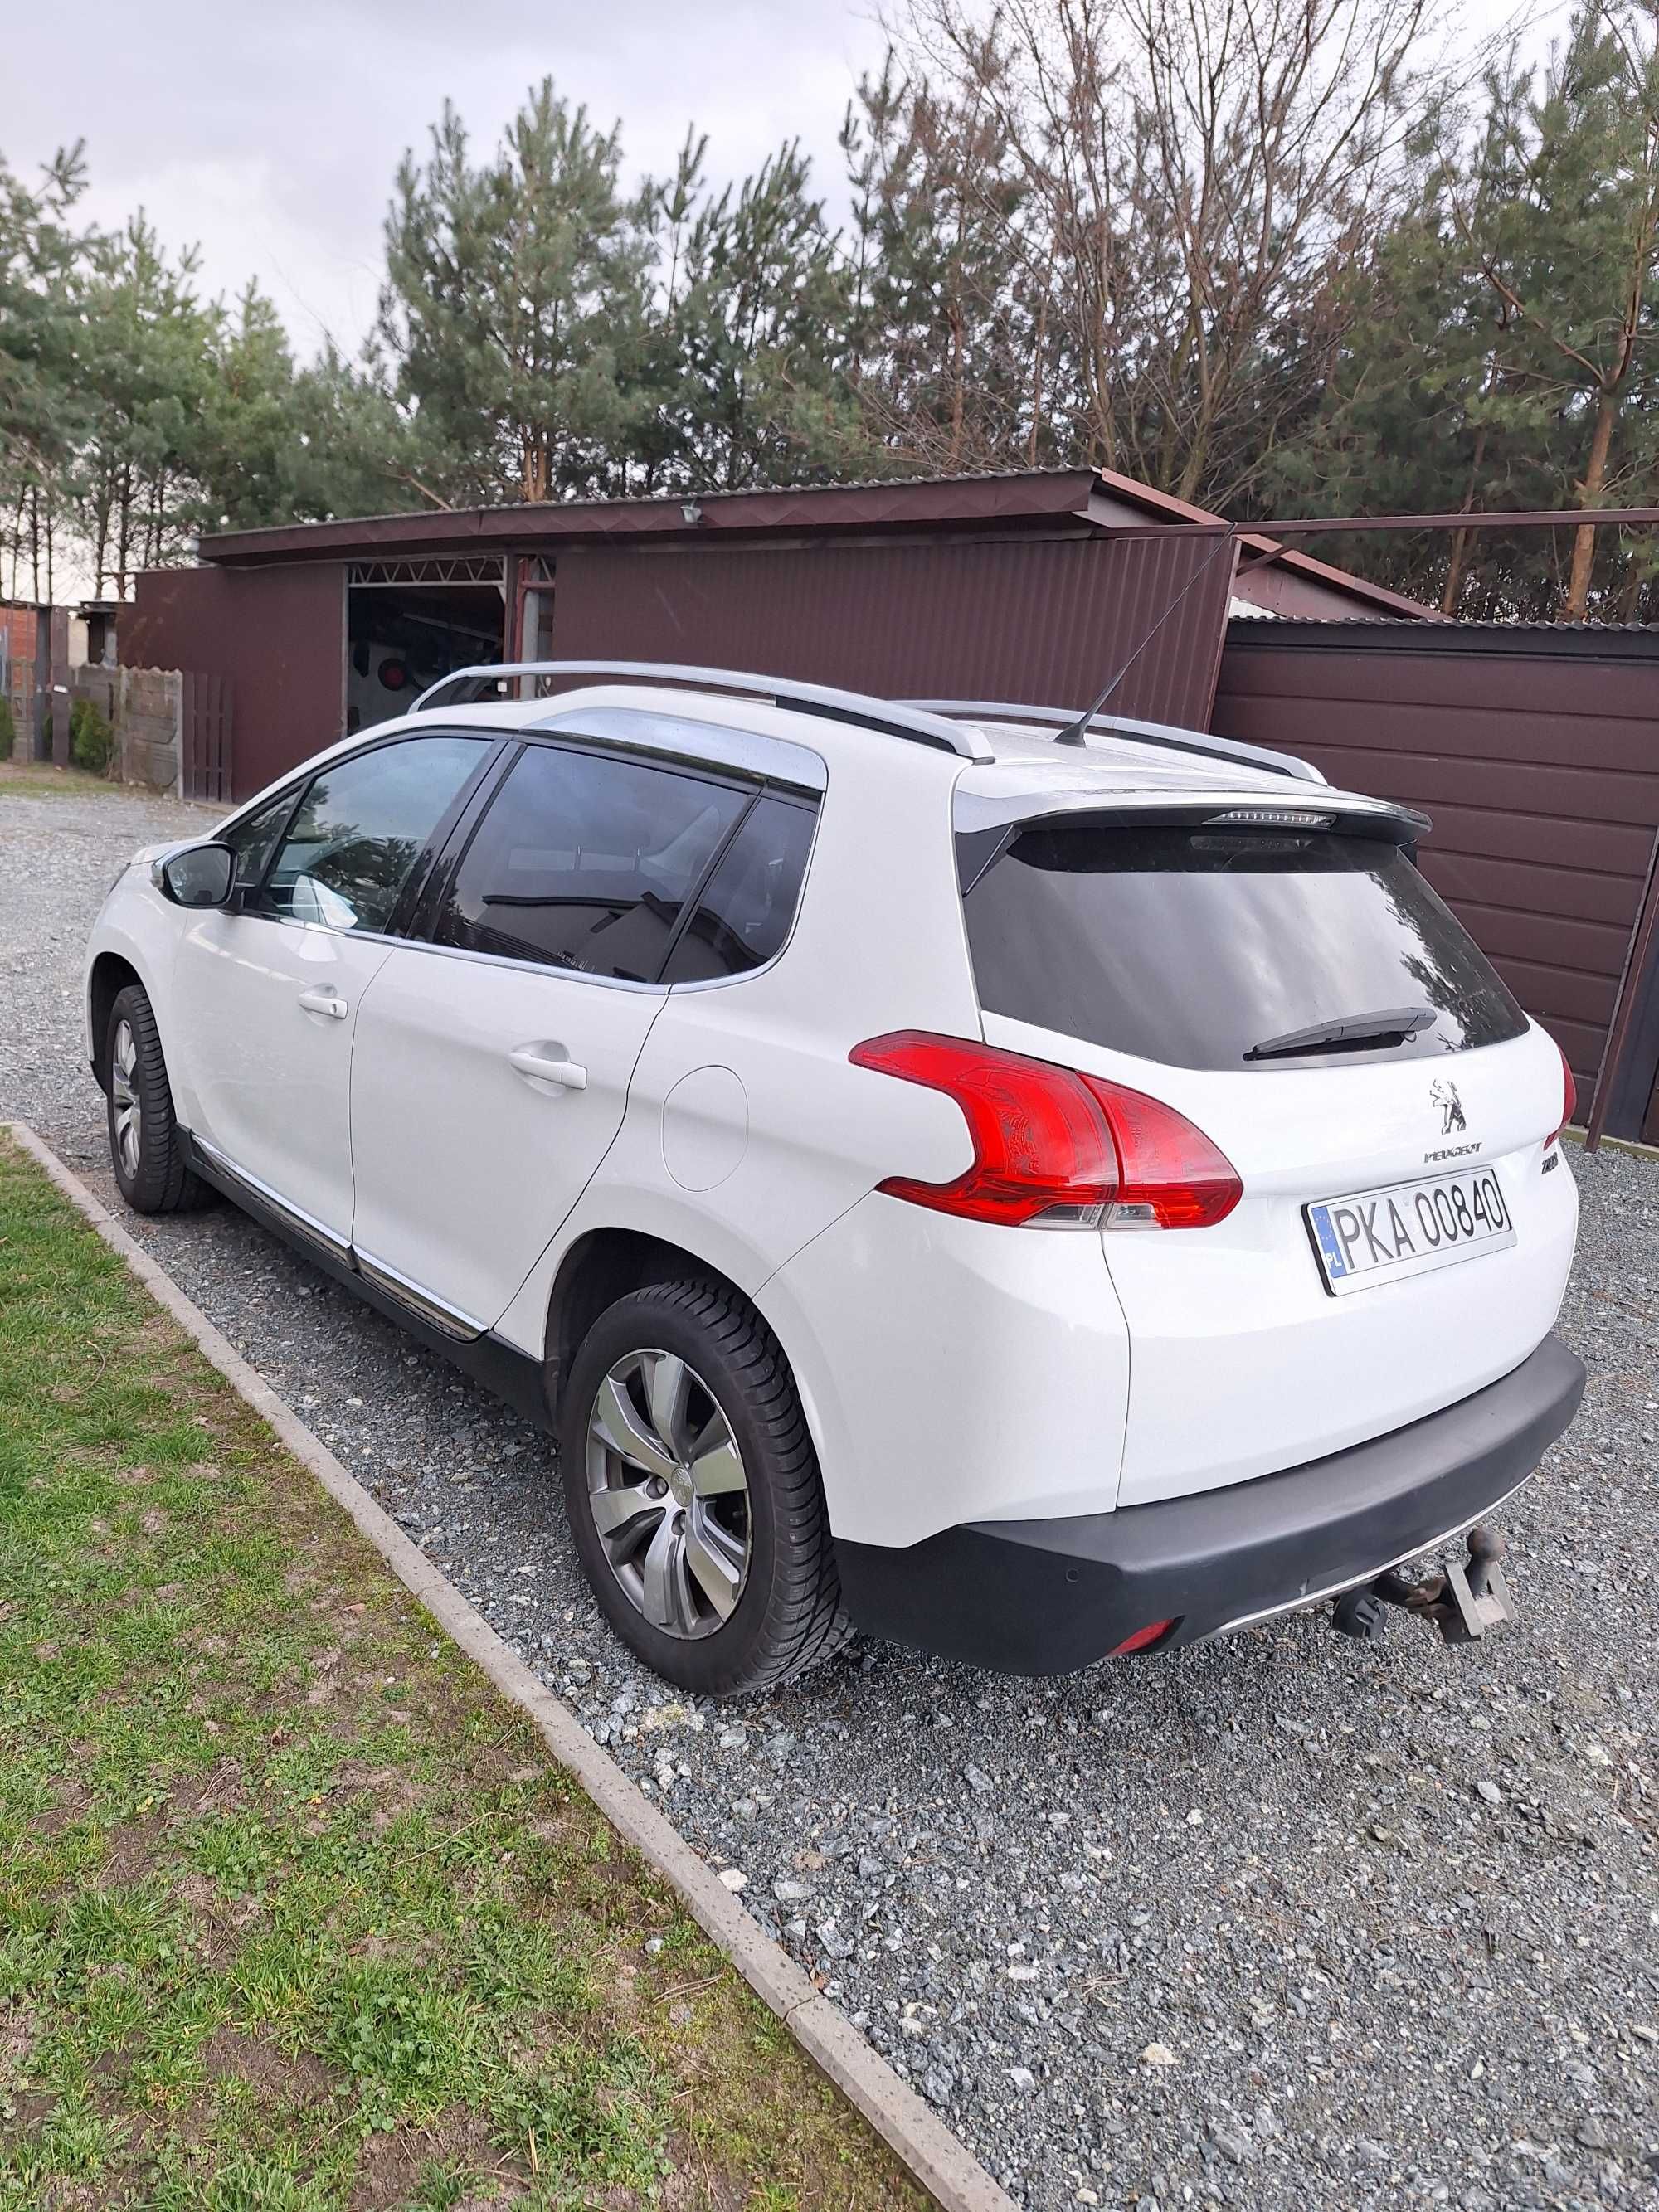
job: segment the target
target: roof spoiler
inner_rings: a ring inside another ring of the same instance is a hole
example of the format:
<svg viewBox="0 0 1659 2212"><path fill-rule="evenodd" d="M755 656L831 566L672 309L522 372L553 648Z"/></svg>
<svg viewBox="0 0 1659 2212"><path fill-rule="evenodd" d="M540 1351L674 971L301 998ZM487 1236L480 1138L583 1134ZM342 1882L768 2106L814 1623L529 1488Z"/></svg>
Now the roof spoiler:
<svg viewBox="0 0 1659 2212"><path fill-rule="evenodd" d="M1170 726L1103 714L1091 717L1088 729L1128 738L1134 742L1176 751L1208 757L1322 785L1327 781L1316 766L1298 757L1241 741ZM1081 711L1019 703L933 699L907 701L904 705L946 719L962 717L1032 724L1058 732L1076 726Z"/></svg>
<svg viewBox="0 0 1659 2212"><path fill-rule="evenodd" d="M994 750L982 733L952 717L944 717L909 702L895 702L861 693L738 672L687 665L622 660L550 660L477 665L455 671L423 691L409 711L414 714L474 702L484 694L476 690L471 701L440 698L453 686L465 683L492 687L512 678L565 677L672 685L710 693L760 698L783 708L837 720L980 762L994 759Z"/></svg>

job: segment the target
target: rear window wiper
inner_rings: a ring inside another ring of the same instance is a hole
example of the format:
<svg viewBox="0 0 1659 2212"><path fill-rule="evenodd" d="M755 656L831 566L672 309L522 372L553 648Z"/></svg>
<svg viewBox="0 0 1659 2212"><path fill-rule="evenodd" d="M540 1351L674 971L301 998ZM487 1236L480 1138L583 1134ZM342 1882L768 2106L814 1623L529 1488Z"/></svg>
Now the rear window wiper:
<svg viewBox="0 0 1659 2212"><path fill-rule="evenodd" d="M1330 1020L1273 1036L1253 1046L1243 1056L1248 1060L1396 1045L1434 1024L1437 1015L1427 1007L1400 1007Z"/></svg>

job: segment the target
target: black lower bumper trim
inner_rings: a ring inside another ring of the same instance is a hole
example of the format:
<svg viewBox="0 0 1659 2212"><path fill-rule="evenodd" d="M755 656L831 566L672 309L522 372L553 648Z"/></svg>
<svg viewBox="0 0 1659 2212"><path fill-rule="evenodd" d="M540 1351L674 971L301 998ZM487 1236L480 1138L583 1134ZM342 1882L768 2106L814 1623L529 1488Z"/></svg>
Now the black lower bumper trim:
<svg viewBox="0 0 1659 2212"><path fill-rule="evenodd" d="M1018 1674L1064 1674L1093 1662L1154 1620L1177 1623L1158 1650L1191 1642L1230 1625L1364 1580L1481 1516L1522 1482L1575 1416L1586 1376L1580 1359L1552 1336L1512 1373L1454 1405L1384 1436L1300 1467L1217 1490L1086 1516L961 1525L907 1548L836 1541L844 1604L865 1632L955 1659Z"/></svg>

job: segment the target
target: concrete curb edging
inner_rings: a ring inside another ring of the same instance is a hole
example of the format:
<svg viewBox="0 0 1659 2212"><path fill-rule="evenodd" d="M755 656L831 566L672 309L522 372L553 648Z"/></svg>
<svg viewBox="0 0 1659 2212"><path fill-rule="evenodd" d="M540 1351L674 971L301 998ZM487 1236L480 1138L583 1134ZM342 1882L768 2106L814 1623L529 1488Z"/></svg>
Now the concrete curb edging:
<svg viewBox="0 0 1659 2212"><path fill-rule="evenodd" d="M772 1941L661 1814L518 1656L77 1177L26 1123L12 1121L0 1126L28 1154L232 1386L338 1504L411 1593L501 1693L531 1715L556 1762L572 1773L610 1824L675 1889L699 1925L821 2069L842 2090L945 2212L1017 2212L1012 2201L945 2124L814 1986L801 1968Z"/></svg>

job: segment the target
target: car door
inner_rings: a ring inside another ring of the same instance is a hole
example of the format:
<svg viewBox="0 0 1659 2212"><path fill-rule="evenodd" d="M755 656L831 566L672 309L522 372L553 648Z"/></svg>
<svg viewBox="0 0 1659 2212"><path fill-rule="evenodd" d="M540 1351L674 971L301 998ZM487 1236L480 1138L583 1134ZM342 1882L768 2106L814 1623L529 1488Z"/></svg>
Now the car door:
<svg viewBox="0 0 1659 2212"><path fill-rule="evenodd" d="M352 1237L361 1267L450 1327L475 1333L498 1319L594 1173L620 1126L635 1066L666 992L657 978L688 908L755 796L741 781L568 741L532 740L514 762L477 823L465 827L433 894L429 941L395 948L363 998L351 1083L356 1201Z"/></svg>
<svg viewBox="0 0 1659 2212"><path fill-rule="evenodd" d="M392 740L342 757L234 831L239 879L232 906L197 915L180 942L173 969L171 1052L182 1073L185 1115L193 1139L220 1163L328 1243L343 1247L349 1238L352 1207L349 1075L361 998L392 950L391 933L419 859L448 823L493 748L488 738L447 734Z"/></svg>

